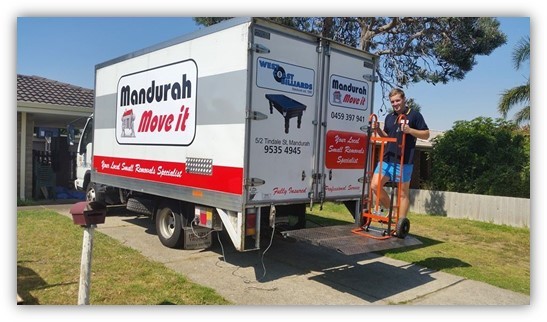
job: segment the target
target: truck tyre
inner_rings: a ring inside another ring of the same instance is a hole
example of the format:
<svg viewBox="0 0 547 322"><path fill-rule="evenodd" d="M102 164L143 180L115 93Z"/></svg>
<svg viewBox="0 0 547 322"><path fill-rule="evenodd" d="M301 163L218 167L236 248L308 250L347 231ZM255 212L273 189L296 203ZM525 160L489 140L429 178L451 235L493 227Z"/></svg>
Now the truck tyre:
<svg viewBox="0 0 547 322"><path fill-rule="evenodd" d="M105 200L104 199L104 195L101 193L99 193L95 183L91 182L90 181L87 185L86 190L86 201L91 202L100 202L106 204Z"/></svg>
<svg viewBox="0 0 547 322"><path fill-rule="evenodd" d="M129 198L126 205L126 209L134 212L137 213L146 215L151 216L153 215L153 202L150 200L142 198Z"/></svg>
<svg viewBox="0 0 547 322"><path fill-rule="evenodd" d="M120 203L122 204L126 204L128 202L130 191L125 189L120 189L122 188L118 189Z"/></svg>
<svg viewBox="0 0 547 322"><path fill-rule="evenodd" d="M118 189L115 189L111 190L107 190L107 191L104 198L107 204L110 205L119 205L121 202L119 196Z"/></svg>
<svg viewBox="0 0 547 322"><path fill-rule="evenodd" d="M289 207L290 211L290 215L288 216L292 217L290 221L292 223L291 228L292 229L302 229L306 228L306 224L307 220L306 215L306 204L296 204L294 205L290 205Z"/></svg>
<svg viewBox="0 0 547 322"><path fill-rule="evenodd" d="M163 245L170 248L182 248L183 244L182 225L182 216L174 210L172 205L163 205L159 210L156 216L156 221L155 219L157 233L160 240Z"/></svg>
<svg viewBox="0 0 547 322"><path fill-rule="evenodd" d="M304 214L300 213L293 216L294 218L295 216L295 223L290 227L293 229L302 229L306 228L306 223L307 219L306 218L306 214Z"/></svg>

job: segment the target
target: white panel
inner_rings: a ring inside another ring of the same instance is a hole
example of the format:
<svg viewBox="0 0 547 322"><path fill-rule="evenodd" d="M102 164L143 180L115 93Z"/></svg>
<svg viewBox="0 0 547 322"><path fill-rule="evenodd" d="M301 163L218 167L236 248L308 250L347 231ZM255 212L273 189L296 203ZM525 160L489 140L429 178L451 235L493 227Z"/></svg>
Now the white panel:
<svg viewBox="0 0 547 322"><path fill-rule="evenodd" d="M186 157L203 158L208 158L213 159L214 165L218 165L243 168L244 140L244 124L230 124L228 125L208 125L198 126L196 132L196 137L193 143L188 147L176 146L142 145L124 145L118 144L115 140L115 133L114 129L96 129L95 134L95 142L108 142L108 144L96 144L94 148L94 154L100 156L114 156L120 158L126 158L148 160L160 160L170 162L186 162Z"/></svg>
<svg viewBox="0 0 547 322"><path fill-rule="evenodd" d="M192 59L196 62L198 70L198 77L202 77L246 69L247 65L248 31L248 23L210 34L139 56L104 67L97 71L96 95L99 96L116 93L118 80L125 75L188 59Z"/></svg>

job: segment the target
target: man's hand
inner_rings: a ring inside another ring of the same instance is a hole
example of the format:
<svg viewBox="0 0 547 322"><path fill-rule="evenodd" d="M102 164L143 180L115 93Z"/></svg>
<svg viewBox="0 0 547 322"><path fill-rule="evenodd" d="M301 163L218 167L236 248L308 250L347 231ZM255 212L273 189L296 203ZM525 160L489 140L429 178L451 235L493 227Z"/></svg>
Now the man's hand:
<svg viewBox="0 0 547 322"><path fill-rule="evenodd" d="M429 139L430 134L429 130L417 130L413 129L407 124L403 124L401 125L402 131L403 133L412 135L417 138L425 140Z"/></svg>

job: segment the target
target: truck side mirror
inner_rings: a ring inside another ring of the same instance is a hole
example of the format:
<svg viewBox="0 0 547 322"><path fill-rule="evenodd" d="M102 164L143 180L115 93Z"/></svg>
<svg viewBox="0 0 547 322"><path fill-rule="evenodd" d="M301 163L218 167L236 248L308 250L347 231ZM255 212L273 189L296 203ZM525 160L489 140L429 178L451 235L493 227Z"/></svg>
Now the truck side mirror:
<svg viewBox="0 0 547 322"><path fill-rule="evenodd" d="M67 136L68 144L72 146L73 144L74 146L75 134L75 130L72 124L68 124L70 125L67 125Z"/></svg>

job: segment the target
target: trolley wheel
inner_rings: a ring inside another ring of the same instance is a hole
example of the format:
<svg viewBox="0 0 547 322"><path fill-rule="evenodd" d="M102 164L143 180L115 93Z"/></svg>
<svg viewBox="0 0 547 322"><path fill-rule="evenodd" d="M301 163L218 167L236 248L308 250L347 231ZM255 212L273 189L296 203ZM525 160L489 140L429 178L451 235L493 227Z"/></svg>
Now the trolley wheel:
<svg viewBox="0 0 547 322"><path fill-rule="evenodd" d="M396 233L398 238L404 238L407 236L410 229L410 222L408 218L402 218L402 219L398 221L397 226Z"/></svg>

